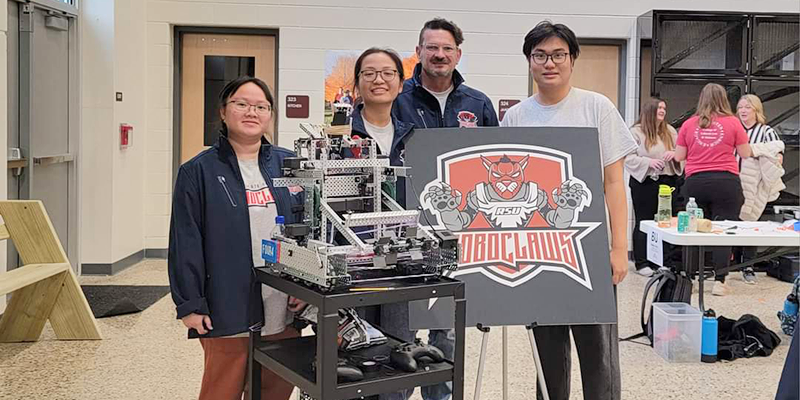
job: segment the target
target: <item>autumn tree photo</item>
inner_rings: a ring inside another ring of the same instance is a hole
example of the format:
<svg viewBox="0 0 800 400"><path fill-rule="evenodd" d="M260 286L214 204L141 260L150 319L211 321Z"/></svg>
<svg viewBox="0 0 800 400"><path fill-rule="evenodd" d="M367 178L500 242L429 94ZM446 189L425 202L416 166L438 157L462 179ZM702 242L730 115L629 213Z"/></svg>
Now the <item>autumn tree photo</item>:
<svg viewBox="0 0 800 400"><path fill-rule="evenodd" d="M333 102L339 89L348 90L352 91L354 83L354 78L353 74L357 57L357 55L349 54L341 54L337 59L330 73L325 80L325 101L331 103Z"/></svg>

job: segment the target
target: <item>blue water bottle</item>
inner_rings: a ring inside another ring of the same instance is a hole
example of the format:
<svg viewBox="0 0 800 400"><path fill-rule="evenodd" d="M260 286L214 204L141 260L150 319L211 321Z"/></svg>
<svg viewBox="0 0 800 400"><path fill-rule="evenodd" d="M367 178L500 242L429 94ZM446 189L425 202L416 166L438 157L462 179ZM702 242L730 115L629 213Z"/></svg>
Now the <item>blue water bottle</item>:
<svg viewBox="0 0 800 400"><path fill-rule="evenodd" d="M794 294L790 293L787 297L784 303L784 309L783 313L787 316L796 316L798 313L798 300Z"/></svg>
<svg viewBox="0 0 800 400"><path fill-rule="evenodd" d="M718 339L718 323L714 310L708 309L703 316L702 325L701 360L703 362L712 363L717 361Z"/></svg>

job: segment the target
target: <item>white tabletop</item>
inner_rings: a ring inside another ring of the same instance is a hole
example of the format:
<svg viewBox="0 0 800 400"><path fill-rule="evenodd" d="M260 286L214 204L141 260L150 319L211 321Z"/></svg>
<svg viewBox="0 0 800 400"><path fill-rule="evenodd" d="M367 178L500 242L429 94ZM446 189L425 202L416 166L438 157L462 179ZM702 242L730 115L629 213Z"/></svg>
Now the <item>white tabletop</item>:
<svg viewBox="0 0 800 400"><path fill-rule="evenodd" d="M641 221L640 230L648 235L652 230L657 230L663 241L676 245L691 246L800 246L800 232L788 230L776 230L781 224L766 221L752 222L726 221L717 221L713 222L714 229L724 229L735 226L735 229L728 229L734 234L722 233L678 233L676 227L664 228L659 228L654 220Z"/></svg>

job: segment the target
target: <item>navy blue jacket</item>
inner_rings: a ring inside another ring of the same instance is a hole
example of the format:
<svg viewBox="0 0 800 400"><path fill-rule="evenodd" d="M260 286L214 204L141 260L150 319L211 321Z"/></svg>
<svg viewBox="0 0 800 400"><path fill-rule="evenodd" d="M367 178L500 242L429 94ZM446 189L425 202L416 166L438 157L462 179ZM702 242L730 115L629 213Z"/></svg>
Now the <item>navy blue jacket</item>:
<svg viewBox="0 0 800 400"><path fill-rule="evenodd" d="M202 337L218 337L246 332L249 328L263 323L263 304L261 298L261 287L254 278L249 214L244 184L235 153L227 138L221 136L216 144L182 165L179 169L173 197L168 256L168 268L171 292L179 319L191 313L209 315L214 329ZM274 188L271 179L282 176L281 168L284 157L293 156L291 151L272 146L263 139L259 155L260 170L276 202L278 214L283 215L287 224L302 219L302 212L292 213L292 206L303 204L302 193L292 194L285 188ZM189 338L201 337L195 329L189 329ZM260 266L264 261L256 260Z"/></svg>
<svg viewBox="0 0 800 400"><path fill-rule="evenodd" d="M394 115L392 115L392 123L394 127L394 135L389 156L391 166L404 166L405 140L413 133L414 125L410 123L405 123ZM363 108L363 103L355 107L351 115L352 135L357 135L363 138L372 138L367 132L361 112ZM398 178L397 187L397 197L396 199L401 206L405 206L405 185L404 178Z"/></svg>
<svg viewBox="0 0 800 400"><path fill-rule="evenodd" d="M396 99L393 106L394 113L401 121L414 124L419 129L450 127L459 127L464 122L473 122L478 126L499 126L498 119L490 99L483 93L464 84L464 79L457 70L453 72L453 89L446 102L444 113L441 113L438 100L422 86L421 75L421 64L417 63L412 78L405 81L402 92Z"/></svg>

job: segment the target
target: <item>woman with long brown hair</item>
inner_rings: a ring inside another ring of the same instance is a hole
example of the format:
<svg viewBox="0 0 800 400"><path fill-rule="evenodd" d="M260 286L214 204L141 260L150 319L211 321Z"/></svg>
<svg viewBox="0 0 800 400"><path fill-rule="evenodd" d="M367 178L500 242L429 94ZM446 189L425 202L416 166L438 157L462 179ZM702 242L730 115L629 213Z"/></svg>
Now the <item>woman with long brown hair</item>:
<svg viewBox="0 0 800 400"><path fill-rule="evenodd" d="M721 85L709 83L701 91L696 114L685 122L679 132L675 154L675 160L680 161L686 160L685 169L686 181L683 187L686 196L695 198L698 206L702 208L706 217L713 220L738 220L744 200L739 173L738 163L734 154L734 149L743 159L751 156L751 150L747 134L738 118L732 113L725 89ZM713 251L715 269L727 268L730 263L731 251L730 247L718 247ZM725 282L726 273L718 273L712 294L723 297L730 291Z"/></svg>
<svg viewBox="0 0 800 400"><path fill-rule="evenodd" d="M653 98L646 101L642 106L640 116L636 123L632 126L631 131L638 145L637 152L626 156L625 166L631 177L629 183L635 218L635 226L633 232L633 247L635 268L637 273L644 276L652 276L655 267L646 259L646 235L638 229L641 221L651 219L657 211L657 198L659 185L676 186L677 177L681 175L683 169L682 164L674 160L674 153L677 131L666 122L666 104L662 99Z"/></svg>

